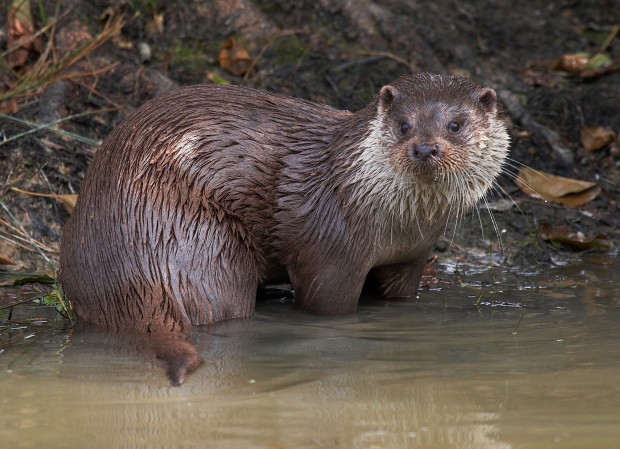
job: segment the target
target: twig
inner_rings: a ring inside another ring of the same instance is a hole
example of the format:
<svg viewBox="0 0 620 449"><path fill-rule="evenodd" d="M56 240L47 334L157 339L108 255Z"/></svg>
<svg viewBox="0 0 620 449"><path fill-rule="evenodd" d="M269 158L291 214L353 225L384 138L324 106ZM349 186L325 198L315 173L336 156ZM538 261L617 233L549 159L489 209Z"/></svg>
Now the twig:
<svg viewBox="0 0 620 449"><path fill-rule="evenodd" d="M123 22L122 18L119 17L108 21L102 31L90 41L71 52L63 58L60 62L50 64L48 57L51 51L52 45L52 39L48 44L45 50L41 55L32 70L29 71L26 76L20 78L16 85L4 94L0 94L0 101L22 95L27 95L38 89L42 88L55 80L58 74L74 65L86 56L102 45L115 35L120 32Z"/></svg>
<svg viewBox="0 0 620 449"><path fill-rule="evenodd" d="M28 299L19 300L5 306L0 307L0 310L3 310L11 308L15 306L32 302L38 299L41 299L41 296L37 296L32 298Z"/></svg>
<svg viewBox="0 0 620 449"><path fill-rule="evenodd" d="M28 251L36 252L34 251L32 243L24 235L22 231L16 228L6 221L0 219L0 223L8 228L14 232L14 234L3 235L3 231L0 231L0 238L12 244L19 246ZM40 248L48 253L55 253L58 251L49 247L43 243L33 239L30 240L35 243L35 246Z"/></svg>
<svg viewBox="0 0 620 449"><path fill-rule="evenodd" d="M503 88L496 89L500 98L508 110L511 116L525 128L529 129L540 136L545 139L554 152L565 166L572 166L574 163L574 156L572 151L564 145L563 141L560 135L542 124L533 118L529 112L523 107L522 107L518 98L515 94L508 90Z"/></svg>
<svg viewBox="0 0 620 449"><path fill-rule="evenodd" d="M43 251L36 243L34 239L30 237L21 224L8 208L2 200L0 200L0 205L5 211L9 218L14 222L17 227L23 234L29 242L51 267L55 270L55 264L47 256Z"/></svg>
<svg viewBox="0 0 620 449"><path fill-rule="evenodd" d="M600 52L605 52L611 44L616 37L620 31L620 25L616 25L609 34L603 44L601 45Z"/></svg>
<svg viewBox="0 0 620 449"><path fill-rule="evenodd" d="M82 117L101 113L105 113L115 111L115 108L107 108L103 109L86 111L85 112L64 117L49 123L43 124L38 124L11 116L0 114L0 119L4 119L28 126L32 128L31 130L20 133L4 140L0 142L0 146L16 140L39 131L44 130L90 145L98 147L101 143L100 141L92 139L73 133L67 131L54 128L54 126L67 121Z"/></svg>
<svg viewBox="0 0 620 449"><path fill-rule="evenodd" d="M92 86L81 80L71 80L82 86L89 91L89 95L95 95L99 97L109 104L113 106L116 110L120 110L124 109L124 106L120 105L98 90L96 89L94 85Z"/></svg>
<svg viewBox="0 0 620 449"><path fill-rule="evenodd" d="M523 311L519 320L514 329L512 333L515 334L517 333L517 330L523 319L525 314L525 311Z"/></svg>
<svg viewBox="0 0 620 449"><path fill-rule="evenodd" d="M418 71L416 67L406 59L402 58L395 54L390 52L378 51L370 51L368 52L362 52L361 55L371 56L375 56L390 59L395 61L407 67L411 73Z"/></svg>

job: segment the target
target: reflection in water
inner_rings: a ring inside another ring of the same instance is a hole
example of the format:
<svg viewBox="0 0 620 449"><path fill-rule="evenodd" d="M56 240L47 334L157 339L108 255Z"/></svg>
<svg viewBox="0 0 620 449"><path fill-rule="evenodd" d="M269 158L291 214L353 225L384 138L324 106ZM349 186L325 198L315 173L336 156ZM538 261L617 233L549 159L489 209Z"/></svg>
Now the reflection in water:
<svg viewBox="0 0 620 449"><path fill-rule="evenodd" d="M146 447L275 448L547 448L617 447L620 440L619 336L620 298L614 288L618 281L618 266L569 272L563 271L551 276L506 279L480 290L463 287L423 292L419 301L365 303L357 315L338 318L312 317L293 310L290 304L272 301L259 305L256 318L216 325L196 332L196 343L206 362L181 388L169 388L161 370L145 359L129 341L90 331L69 336L66 332L42 333L9 348L0 356L2 399L0 407L0 439L6 447L127 448Z"/></svg>

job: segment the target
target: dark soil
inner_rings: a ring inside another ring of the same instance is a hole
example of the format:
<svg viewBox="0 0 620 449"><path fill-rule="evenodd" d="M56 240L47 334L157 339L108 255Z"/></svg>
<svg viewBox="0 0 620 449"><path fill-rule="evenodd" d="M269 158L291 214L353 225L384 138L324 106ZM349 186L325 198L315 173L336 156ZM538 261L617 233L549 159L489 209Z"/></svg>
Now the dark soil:
<svg viewBox="0 0 620 449"><path fill-rule="evenodd" d="M55 81L16 100L17 117L36 123L45 123L91 110L109 110L63 122L55 127L95 140L102 140L122 118L145 101L178 85L210 82L218 79L283 93L352 110L362 107L388 82L413 70L463 74L496 89L507 108L513 142L511 160L489 201L509 197L519 206L489 214L483 210L460 223L456 232L449 231L438 246L438 261L487 263L490 256L498 264L519 269L542 264L562 263L585 254L537 238L538 224L569 225L586 236L603 234L618 246L620 218L620 145L617 141L596 152L586 152L580 143L580 129L586 125L599 125L620 132L620 73L616 70L589 77L551 70L551 63L564 55L582 52L597 53L614 26L620 24L620 11L616 0L592 0L587 2L535 0L512 2L440 0L435 2L351 0L276 1L224 0L202 1L183 0L91 1L65 1L56 13L56 2L43 2L45 14L33 11L38 29L63 13L52 32L43 33L43 44L50 46L57 58L98 34L106 17L124 17L122 32L57 76ZM57 260L62 226L69 214L56 199L26 196L11 189L60 194L76 193L96 146L45 130L3 144L0 150L0 198L9 210L0 211L0 261L7 270L49 271L49 266L28 239L41 243L43 252L53 261ZM547 172L598 183L602 189L596 200L578 208L569 208L524 196L512 181L522 164ZM230 36L249 51L252 71L245 75L232 75L220 67L219 52ZM25 126L0 118L2 138L9 138L29 129ZM620 36L602 51L620 65ZM6 68L0 73L7 92L15 84L16 76ZM141 58L138 48L148 44L152 57ZM6 23L8 7L5 2L0 23ZM3 33L2 51L7 50L7 38ZM157 17L163 18L163 27L158 30ZM496 245L500 235L504 251ZM40 55L33 51L30 64Z"/></svg>

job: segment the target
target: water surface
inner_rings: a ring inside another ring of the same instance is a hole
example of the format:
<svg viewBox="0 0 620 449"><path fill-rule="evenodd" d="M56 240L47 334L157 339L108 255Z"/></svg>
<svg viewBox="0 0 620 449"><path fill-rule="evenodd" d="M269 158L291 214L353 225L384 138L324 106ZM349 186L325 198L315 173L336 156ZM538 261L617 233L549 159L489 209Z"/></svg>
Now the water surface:
<svg viewBox="0 0 620 449"><path fill-rule="evenodd" d="M288 301L276 298L260 303L254 319L223 323L197 332L196 343L206 362L181 388L168 387L161 369L141 355L129 342L97 332L72 333L49 325L15 327L10 336L3 334L0 356L0 446L8 448L258 448L262 449L337 448L620 448L620 273L620 263L608 265L577 265L540 272L505 274L497 270L461 277L453 275L433 289L421 291L418 301L364 301L357 315L341 318L315 317L296 311ZM19 313L47 313L33 310Z"/></svg>

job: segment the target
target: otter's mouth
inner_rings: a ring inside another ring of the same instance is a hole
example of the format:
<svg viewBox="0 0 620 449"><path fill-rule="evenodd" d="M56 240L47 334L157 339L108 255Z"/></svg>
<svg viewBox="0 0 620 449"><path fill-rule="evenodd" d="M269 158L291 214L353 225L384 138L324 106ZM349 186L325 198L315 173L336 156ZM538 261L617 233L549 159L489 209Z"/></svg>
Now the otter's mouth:
<svg viewBox="0 0 620 449"><path fill-rule="evenodd" d="M412 164L411 170L412 174L416 181L420 181L428 184L432 183L436 183L440 180L440 176L441 172L438 161L435 163L430 162L424 163L416 163Z"/></svg>
<svg viewBox="0 0 620 449"><path fill-rule="evenodd" d="M415 174L416 178L429 183L438 181L441 170L442 163L443 149L439 143L435 142L426 142L421 144L412 143L409 147L408 152L408 157L412 170Z"/></svg>

